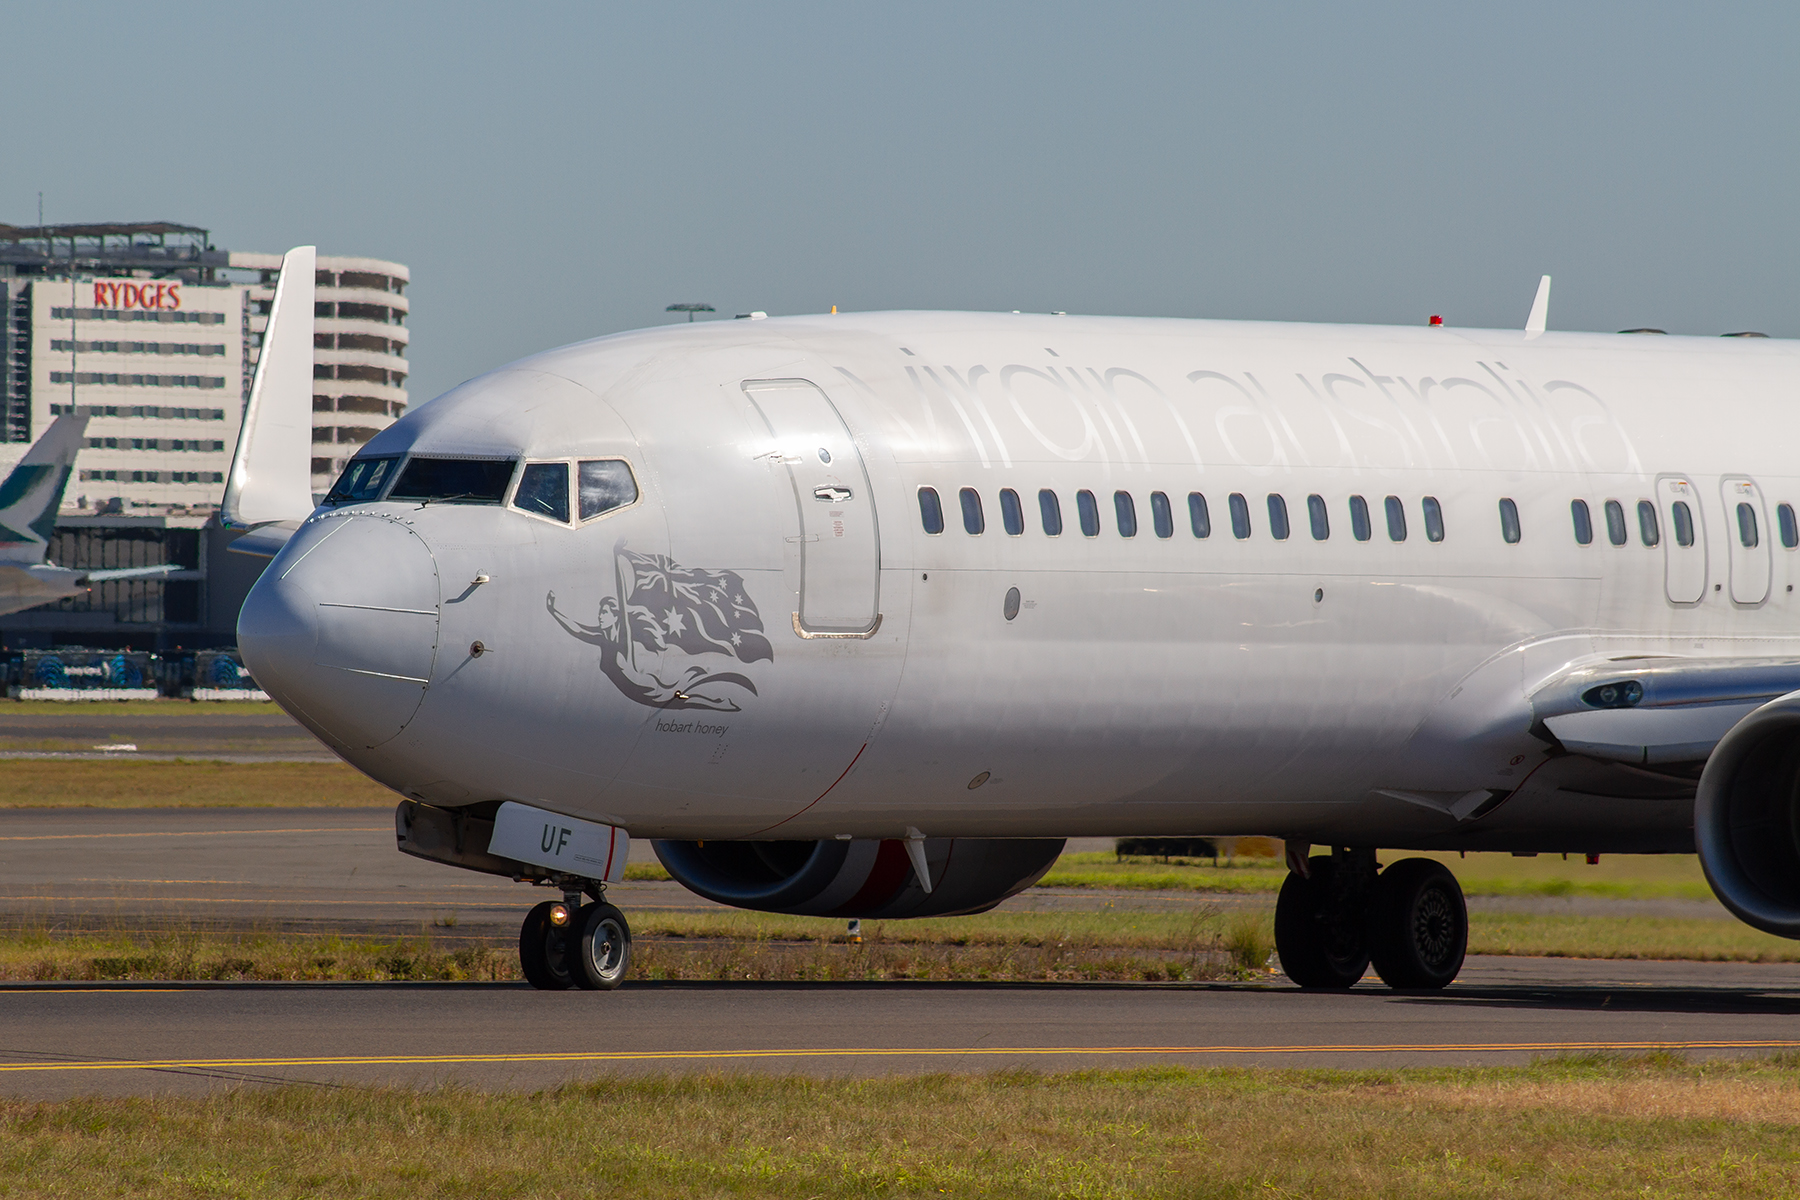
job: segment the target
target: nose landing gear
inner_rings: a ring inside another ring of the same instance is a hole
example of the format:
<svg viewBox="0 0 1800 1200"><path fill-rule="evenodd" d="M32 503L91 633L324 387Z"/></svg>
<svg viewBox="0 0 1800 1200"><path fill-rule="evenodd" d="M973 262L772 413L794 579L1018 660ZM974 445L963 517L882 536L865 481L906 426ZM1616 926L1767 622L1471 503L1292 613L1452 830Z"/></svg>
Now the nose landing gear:
<svg viewBox="0 0 1800 1200"><path fill-rule="evenodd" d="M1383 982L1395 989L1441 989L1453 981L1462 966L1467 947L1467 913L1460 885L1448 869L1431 859L1406 859L1380 871L1372 849L1336 849L1328 856L1303 857L1304 850L1290 854L1291 869L1278 898L1275 926L1277 950L1285 973L1303 989L1347 989L1360 980L1372 963Z"/></svg>
<svg viewBox="0 0 1800 1200"><path fill-rule="evenodd" d="M564 901L544 901L528 912L520 931L520 958L522 972L533 987L543 990L559 990L573 987L591 990L610 990L618 987L629 969L631 945L630 928L622 911L604 900L605 885L593 880L562 878L557 880L565 892ZM593 903L582 903L584 894L593 896Z"/></svg>

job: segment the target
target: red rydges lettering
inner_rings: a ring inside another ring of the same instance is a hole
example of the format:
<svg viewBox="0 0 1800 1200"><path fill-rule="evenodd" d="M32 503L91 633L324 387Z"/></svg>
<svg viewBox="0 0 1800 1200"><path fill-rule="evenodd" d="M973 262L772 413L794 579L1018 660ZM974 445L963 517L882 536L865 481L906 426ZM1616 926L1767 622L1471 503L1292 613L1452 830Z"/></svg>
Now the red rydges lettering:
<svg viewBox="0 0 1800 1200"><path fill-rule="evenodd" d="M181 307L180 284L166 281L147 281L95 280L93 305L99 307L133 309L177 309Z"/></svg>

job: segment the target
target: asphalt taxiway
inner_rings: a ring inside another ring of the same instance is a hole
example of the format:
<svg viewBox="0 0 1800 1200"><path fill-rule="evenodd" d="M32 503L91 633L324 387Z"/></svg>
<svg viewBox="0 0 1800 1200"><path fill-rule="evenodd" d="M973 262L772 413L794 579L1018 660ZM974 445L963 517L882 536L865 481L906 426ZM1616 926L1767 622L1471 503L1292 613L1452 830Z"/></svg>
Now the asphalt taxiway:
<svg viewBox="0 0 1800 1200"><path fill-rule="evenodd" d="M84 1094L192 1094L242 1084L430 1086L450 1083L485 1089L533 1089L620 1073L751 1071L831 1076L1011 1068L1047 1070L1163 1064L1350 1067L1514 1063L1556 1053L1674 1051L1694 1056L1757 1054L1800 1046L1800 965L1625 964L1533 959L1473 959L1456 985L1438 994L1404 994L1367 984L1339 994L1304 993L1285 985L1173 985L630 983L613 993L541 992L513 984L335 985L25 985L0 988L0 1094L44 1098Z"/></svg>

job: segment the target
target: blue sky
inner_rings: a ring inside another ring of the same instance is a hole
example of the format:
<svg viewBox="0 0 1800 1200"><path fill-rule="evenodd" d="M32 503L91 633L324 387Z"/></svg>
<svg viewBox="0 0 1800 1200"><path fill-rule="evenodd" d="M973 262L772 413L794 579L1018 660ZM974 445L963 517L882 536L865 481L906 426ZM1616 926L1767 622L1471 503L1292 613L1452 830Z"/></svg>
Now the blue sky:
<svg viewBox="0 0 1800 1200"><path fill-rule="evenodd" d="M1454 325L1522 325L1539 274L1555 275L1551 328L1800 334L1800 6L1767 4L1249 5L1031 3L535 5L386 4L17 4L6 1L8 131L0 158L0 222L33 224L40 189L48 221L174 220L208 227L222 248L273 250L312 241L324 252L400 259L413 269L413 401L536 349L665 321L665 304L704 300L721 312L955 308L1421 324L1434 311Z"/></svg>

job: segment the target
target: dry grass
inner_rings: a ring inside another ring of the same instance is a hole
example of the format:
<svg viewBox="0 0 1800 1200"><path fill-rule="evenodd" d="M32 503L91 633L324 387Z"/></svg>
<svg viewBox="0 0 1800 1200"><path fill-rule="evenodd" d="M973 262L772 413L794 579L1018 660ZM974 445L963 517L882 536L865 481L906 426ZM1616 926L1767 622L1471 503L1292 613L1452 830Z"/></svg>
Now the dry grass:
<svg viewBox="0 0 1800 1200"><path fill-rule="evenodd" d="M1527 1068L1365 1072L1160 1069L1124 1072L907 1076L860 1080L739 1075L607 1079L536 1094L301 1088L227 1091L201 1100L154 1099L0 1103L0 1196L506 1197L515 1196L754 1197L1230 1197L1269 1196L1426 1198L1508 1196L1787 1197L1800 1187L1800 1135L1790 1114L1800 1099L1800 1073L1786 1060L1696 1065L1662 1059L1556 1061Z"/></svg>
<svg viewBox="0 0 1800 1200"><path fill-rule="evenodd" d="M343 763L232 763L192 760L137 762L125 761L12 759L0 766L0 808L75 807L131 808L140 807L379 807L390 811L399 797Z"/></svg>

